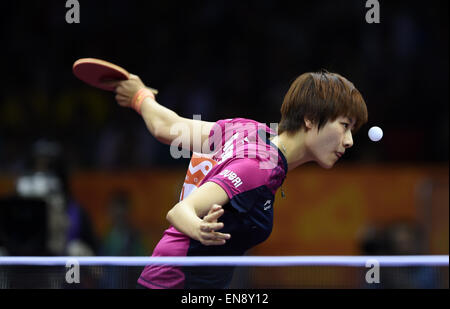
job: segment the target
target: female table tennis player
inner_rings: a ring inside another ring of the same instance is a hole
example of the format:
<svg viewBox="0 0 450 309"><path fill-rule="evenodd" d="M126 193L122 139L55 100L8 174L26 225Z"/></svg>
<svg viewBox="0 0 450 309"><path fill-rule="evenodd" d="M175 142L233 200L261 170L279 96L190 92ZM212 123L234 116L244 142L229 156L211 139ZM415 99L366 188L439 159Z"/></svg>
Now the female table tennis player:
<svg viewBox="0 0 450 309"><path fill-rule="evenodd" d="M326 72L301 74L291 85L281 107L281 119L278 125L278 133L264 124L249 119L237 118L209 122L181 117L174 112L158 104L153 93L147 89L138 76L132 75L128 81L115 82L116 99L119 105L136 109L142 116L151 134L161 142L170 144L181 136L170 134L170 128L176 124L182 125L189 130L187 145L193 153L180 200L166 215L171 225L164 233L162 238L154 249L153 256L231 256L242 255L249 249L267 239L272 231L274 197L276 192L283 182L288 172L307 162L314 161L324 168L330 169L353 143L352 134L367 122L368 113L363 97L353 84L339 74ZM233 269L229 267L178 267L146 266L137 282L140 286L153 289L164 288L227 288L232 278ZM201 145L209 145L201 149L195 148L195 126L201 129Z"/></svg>

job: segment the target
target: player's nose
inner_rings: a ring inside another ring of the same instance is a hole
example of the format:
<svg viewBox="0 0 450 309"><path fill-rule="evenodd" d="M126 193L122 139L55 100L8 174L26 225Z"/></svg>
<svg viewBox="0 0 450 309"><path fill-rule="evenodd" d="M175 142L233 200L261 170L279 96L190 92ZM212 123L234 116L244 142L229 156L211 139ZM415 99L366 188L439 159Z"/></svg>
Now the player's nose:
<svg viewBox="0 0 450 309"><path fill-rule="evenodd" d="M345 148L349 148L353 146L353 141L352 134L350 130L348 130L345 135L344 138L344 146Z"/></svg>

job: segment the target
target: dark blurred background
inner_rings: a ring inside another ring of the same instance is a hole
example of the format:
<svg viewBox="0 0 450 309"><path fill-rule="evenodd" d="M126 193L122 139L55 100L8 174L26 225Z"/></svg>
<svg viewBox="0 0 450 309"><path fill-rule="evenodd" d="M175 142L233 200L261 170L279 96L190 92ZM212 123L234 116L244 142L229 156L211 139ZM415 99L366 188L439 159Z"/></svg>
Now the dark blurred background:
<svg viewBox="0 0 450 309"><path fill-rule="evenodd" d="M381 1L381 24L368 24L365 20L365 0L340 1L109 1L97 2L80 0L81 24L66 24L65 1L13 1L3 4L1 51L3 60L2 91L0 95L0 171L13 172L24 168L31 142L41 137L51 138L62 142L74 166L84 168L130 168L185 164L184 160L173 160L168 154L167 147L154 141L136 113L117 107L112 95L85 85L73 76L71 68L76 58L95 57L113 62L140 76L146 84L160 90L159 102L186 117L198 114L208 121L240 116L253 118L266 123L279 122L281 101L291 82L301 73L325 69L342 74L354 83L366 99L369 112L369 122L355 138L355 146L349 153L345 162L378 160L385 162L440 162L448 160L448 1ZM385 135L381 142L373 143L367 137L367 130L374 125L381 126Z"/></svg>
<svg viewBox="0 0 450 309"><path fill-rule="evenodd" d="M356 85L368 103L369 121L354 137L355 144L331 172L309 165L290 173L285 183L286 199L277 199L274 228L270 239L249 253L257 255L362 255L448 254L448 152L449 127L448 102L448 1L380 1L381 15L379 24L368 24L365 19L368 9L364 0L277 1L273 0L245 1L80 1L80 24L67 24L65 1L9 1L2 3L1 34L2 67L0 101L0 255L150 255L168 224L164 219L167 212L178 200L189 159L172 159L168 146L158 143L148 132L143 120L132 110L117 106L113 94L87 86L73 76L72 67L75 60L86 57L99 58L115 63L140 76L147 85L159 89L158 102L187 118L199 113L207 121L243 116L267 123L278 123L284 94L299 74L324 69L342 74ZM313 287L316 274L294 276L274 270L253 280L253 286L264 287L272 281L291 288L289 277ZM394 283L390 286L402 287L412 282L422 286L431 280L449 286L447 267L442 279L435 279L433 275ZM330 286L346 286L350 277L337 271L326 279ZM384 131L384 138L375 144L366 135L371 126L380 126Z"/></svg>

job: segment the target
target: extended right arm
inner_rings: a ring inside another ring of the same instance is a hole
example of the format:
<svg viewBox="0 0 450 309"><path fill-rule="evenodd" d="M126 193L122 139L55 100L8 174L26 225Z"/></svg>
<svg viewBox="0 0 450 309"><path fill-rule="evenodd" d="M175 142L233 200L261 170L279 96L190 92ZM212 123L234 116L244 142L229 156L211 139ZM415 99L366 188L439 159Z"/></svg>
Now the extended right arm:
<svg viewBox="0 0 450 309"><path fill-rule="evenodd" d="M197 150L198 146L202 147L207 140L214 123L200 120L184 118L173 111L161 105L152 98L148 97L143 102L141 108L141 114L151 134L162 143L170 145L176 138L181 139L181 145L188 145L190 151L201 152L201 148ZM194 150L195 137L200 143ZM194 136L194 134L200 134L200 136ZM180 132L180 130L185 130L184 132ZM171 128L173 131L171 134Z"/></svg>
<svg viewBox="0 0 450 309"><path fill-rule="evenodd" d="M208 139L209 135L214 123L200 120L184 118L173 111L159 104L153 95L144 99L140 107L140 112L151 134L162 143L170 145L176 139L185 148L191 151L202 152L202 147ZM138 76L131 74L130 79L123 81L113 83L116 87L116 99L120 106L131 107L132 101L136 93L141 89L146 87ZM196 145L196 143L200 142L200 145Z"/></svg>

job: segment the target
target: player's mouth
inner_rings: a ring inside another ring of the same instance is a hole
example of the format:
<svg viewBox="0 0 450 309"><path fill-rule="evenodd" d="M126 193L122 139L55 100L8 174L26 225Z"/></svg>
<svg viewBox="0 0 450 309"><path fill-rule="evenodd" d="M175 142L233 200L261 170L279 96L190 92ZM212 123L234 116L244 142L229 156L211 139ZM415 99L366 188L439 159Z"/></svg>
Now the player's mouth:
<svg viewBox="0 0 450 309"><path fill-rule="evenodd" d="M341 158L343 154L344 153L338 152L335 153L338 158Z"/></svg>

